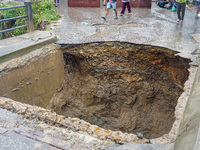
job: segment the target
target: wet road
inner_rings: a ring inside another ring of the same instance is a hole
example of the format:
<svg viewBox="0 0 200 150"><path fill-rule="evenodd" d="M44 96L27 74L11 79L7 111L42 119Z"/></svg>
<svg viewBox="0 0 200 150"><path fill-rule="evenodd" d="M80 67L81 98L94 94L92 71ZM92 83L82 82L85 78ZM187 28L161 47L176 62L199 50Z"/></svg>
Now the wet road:
<svg viewBox="0 0 200 150"><path fill-rule="evenodd" d="M200 36L200 19L195 19L194 12L186 11L185 19L182 24L176 22L177 18L176 12L158 7L153 2L152 9L132 8L132 15L128 15L127 11L126 9L125 15L116 20L112 19L115 17L113 10L110 10L106 21L100 18L104 15L105 11L105 7L97 8L89 8L71 7L67 7L67 1L61 0L60 5L58 8L61 15L63 16L61 21L61 25L55 31L58 38L59 39L57 43L60 44L66 43L71 44L84 43L98 41L122 41L135 43L140 44L147 44L164 47L179 51L181 56L185 57L190 58L195 62L196 57L193 52L199 50L199 41L194 39L193 35L196 34L197 40ZM121 8L117 8L118 13L119 15Z"/></svg>
<svg viewBox="0 0 200 150"><path fill-rule="evenodd" d="M59 11L63 16L61 23L55 30L55 32L58 38L58 44L66 43L71 44L91 42L98 41L120 41L131 42L139 44L147 44L165 47L175 50L180 51L180 55L186 57L191 58L196 64L196 59L197 55L193 55L194 53L199 51L200 33L200 19L196 20L194 15L191 11L186 11L185 19L183 24L177 23L177 16L176 12L172 12L171 10L163 9L153 5L151 9L146 9L132 8L132 15L127 15L127 11L123 17L119 17L119 20L114 20L114 13L111 9L108 16L107 21L102 20L100 16L104 16L105 11L105 7L99 8L67 8L67 1L61 0L61 3L59 7ZM16 149L15 145L20 149L29 149L29 148L33 149L32 145L27 144L22 141L18 141L5 136L0 134L0 145L6 149ZM1 123L6 125L0 125L10 128L11 124L8 120L13 121L11 120L17 121L16 117L5 119L7 117L11 115L9 114L4 117L5 121L1 118ZM133 148L133 145L142 149L141 147L145 147L147 150L147 145L135 145L134 143L130 144L124 146ZM166 144L166 149L170 149L172 145L167 145ZM155 145L149 145L150 150ZM3 111L5 110L0 109L3 114L7 114ZM164 147L165 145L159 145L156 147ZM119 7L118 14L121 10ZM14 122L12 126L16 126ZM114 149L118 149L115 146Z"/></svg>

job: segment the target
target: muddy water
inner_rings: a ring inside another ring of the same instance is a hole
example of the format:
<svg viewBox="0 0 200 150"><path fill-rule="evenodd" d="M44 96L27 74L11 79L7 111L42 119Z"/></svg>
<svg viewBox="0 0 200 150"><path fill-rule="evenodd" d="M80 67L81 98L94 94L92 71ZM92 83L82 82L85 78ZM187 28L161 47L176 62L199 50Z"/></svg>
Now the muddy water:
<svg viewBox="0 0 200 150"><path fill-rule="evenodd" d="M63 47L62 49L65 62L65 76L53 97L48 107L49 108L54 110L58 113L67 116L80 118L104 128L114 130L120 130L124 132L134 133L139 132L143 133L146 138L152 138L159 137L169 132L175 119L174 114L175 108L179 97L183 91L183 86L189 75L188 69L190 60L176 56L176 52L165 48L114 42L104 42L102 43L97 43L80 45L68 46Z"/></svg>

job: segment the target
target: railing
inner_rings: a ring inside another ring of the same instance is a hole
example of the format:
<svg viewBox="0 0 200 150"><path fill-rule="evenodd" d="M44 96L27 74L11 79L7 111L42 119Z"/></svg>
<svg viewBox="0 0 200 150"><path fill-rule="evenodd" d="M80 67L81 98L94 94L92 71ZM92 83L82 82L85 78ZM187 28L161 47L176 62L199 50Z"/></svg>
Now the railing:
<svg viewBox="0 0 200 150"><path fill-rule="evenodd" d="M3 30L0 31L0 33L4 33L10 31L22 28L27 27L28 31L28 32L32 32L34 29L33 21L32 12L31 2L24 2L24 5L10 7L0 8L0 11L4 10L13 9L24 7L25 7L25 15L23 16L14 17L12 18L0 19L0 23L2 22L14 20L24 18L26 18L26 23L27 24L16 27Z"/></svg>

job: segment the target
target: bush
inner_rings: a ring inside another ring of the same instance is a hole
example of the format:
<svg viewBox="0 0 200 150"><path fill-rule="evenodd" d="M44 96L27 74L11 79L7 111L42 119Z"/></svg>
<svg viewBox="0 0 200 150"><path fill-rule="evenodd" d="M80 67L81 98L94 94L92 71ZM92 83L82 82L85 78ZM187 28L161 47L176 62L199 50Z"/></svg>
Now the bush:
<svg viewBox="0 0 200 150"><path fill-rule="evenodd" d="M38 23L39 24L43 21L45 20L49 22L50 24L51 20L56 20L60 18L60 16L55 9L54 4L54 2L52 1L42 1L42 2L39 0L35 0L33 3L32 7L33 13L33 18L35 29L39 28L38 27Z"/></svg>
<svg viewBox="0 0 200 150"><path fill-rule="evenodd" d="M36 29L38 29L41 22L45 20L46 21L50 24L51 20L56 20L60 18L60 16L56 10L55 9L53 1L44 1L36 0L32 2L33 20L35 30ZM0 17L1 19L10 18L14 17L21 16L25 15L25 8L17 8L15 9L10 9L2 11L0 11ZM0 29L2 30L19 26L24 25L26 24L26 20L24 17L23 19L19 19L0 23ZM26 28L23 28L19 29L0 34L0 39L4 39L10 37L20 35L27 32L27 30ZM18 5L17 3L13 2L7 2L9 3L2 4L1 3L0 8L7 7L15 6Z"/></svg>

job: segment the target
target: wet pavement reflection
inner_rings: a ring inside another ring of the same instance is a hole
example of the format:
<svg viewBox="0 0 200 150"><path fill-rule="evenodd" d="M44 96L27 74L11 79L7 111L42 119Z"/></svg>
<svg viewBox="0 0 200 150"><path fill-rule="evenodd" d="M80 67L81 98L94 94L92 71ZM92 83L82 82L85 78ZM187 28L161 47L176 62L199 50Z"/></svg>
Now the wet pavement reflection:
<svg viewBox="0 0 200 150"><path fill-rule="evenodd" d="M58 8L60 13L63 17L62 18L61 25L56 30L56 34L58 37L58 44L70 44L85 43L99 41L122 41L135 43L140 44L145 44L158 46L165 47L170 49L179 51L181 56L185 57L190 58L195 61L196 56L192 55L195 50L199 50L199 41L194 39L193 34L194 36L195 33L196 37L200 37L200 19L195 19L194 13L186 10L185 18L183 23L177 23L177 14L171 10L165 9L159 7L153 2L151 9L137 8L132 8L132 15L128 15L127 11L123 17L118 16L117 20L114 19L115 15L113 10L110 10L106 21L100 18L104 15L105 11L105 7L101 6L101 8L95 8L67 7L67 1L61 1L60 7ZM122 8L117 8L118 14L119 14Z"/></svg>

